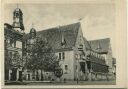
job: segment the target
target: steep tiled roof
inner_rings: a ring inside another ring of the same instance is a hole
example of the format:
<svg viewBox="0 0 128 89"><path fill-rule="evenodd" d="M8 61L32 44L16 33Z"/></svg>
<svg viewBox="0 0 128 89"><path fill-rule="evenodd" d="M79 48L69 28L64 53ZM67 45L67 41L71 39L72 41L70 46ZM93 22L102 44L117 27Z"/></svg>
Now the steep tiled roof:
<svg viewBox="0 0 128 89"><path fill-rule="evenodd" d="M107 53L109 49L110 42L110 38L106 38L104 39L93 40L89 41L89 45L90 44L92 50L99 53Z"/></svg>
<svg viewBox="0 0 128 89"><path fill-rule="evenodd" d="M75 23L67 25L57 27L44 30L40 31L37 31L37 36L41 37L42 38L47 39L48 43L52 46L53 49L59 51L63 49L63 50L71 50L73 46L74 47L75 45L77 36L79 28L80 28L80 23L78 22L79 23ZM65 46L66 47L62 48L61 44L62 40L62 36L65 42ZM24 36L24 39L29 38L29 35L28 34Z"/></svg>
<svg viewBox="0 0 128 89"><path fill-rule="evenodd" d="M51 46L56 50L62 49L61 43L62 41L62 35L65 41L65 49L72 49L73 46L75 46L75 44L78 32L80 25L80 23L75 23L73 24L62 26L57 27L45 30L44 30L37 32L37 36L41 36L42 38L46 38Z"/></svg>

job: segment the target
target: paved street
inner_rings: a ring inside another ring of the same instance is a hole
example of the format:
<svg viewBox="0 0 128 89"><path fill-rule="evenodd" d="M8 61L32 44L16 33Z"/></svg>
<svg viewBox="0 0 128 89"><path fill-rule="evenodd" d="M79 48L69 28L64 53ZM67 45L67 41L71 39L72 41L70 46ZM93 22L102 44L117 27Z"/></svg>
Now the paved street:
<svg viewBox="0 0 128 89"><path fill-rule="evenodd" d="M111 85L115 85L116 83L116 81L79 81L78 84L77 83L76 81L66 81L65 83L63 82L47 82L38 81L34 82L14 82L6 83L6 85Z"/></svg>

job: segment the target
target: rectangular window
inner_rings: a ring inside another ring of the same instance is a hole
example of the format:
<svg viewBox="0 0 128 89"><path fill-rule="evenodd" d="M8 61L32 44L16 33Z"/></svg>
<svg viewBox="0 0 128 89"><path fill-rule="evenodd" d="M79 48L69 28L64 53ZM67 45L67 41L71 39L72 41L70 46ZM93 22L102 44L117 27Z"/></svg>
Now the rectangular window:
<svg viewBox="0 0 128 89"><path fill-rule="evenodd" d="M65 70L68 70L68 65L65 65Z"/></svg>
<svg viewBox="0 0 128 89"><path fill-rule="evenodd" d="M65 53L63 51L62 56L63 61L65 58Z"/></svg>
<svg viewBox="0 0 128 89"><path fill-rule="evenodd" d="M64 60L65 58L65 53L63 52L61 53L59 53L59 60Z"/></svg>
<svg viewBox="0 0 128 89"><path fill-rule="evenodd" d="M59 58L61 61L61 53L59 53Z"/></svg>
<svg viewBox="0 0 128 89"><path fill-rule="evenodd" d="M64 74L68 74L68 65L65 65L65 70Z"/></svg>

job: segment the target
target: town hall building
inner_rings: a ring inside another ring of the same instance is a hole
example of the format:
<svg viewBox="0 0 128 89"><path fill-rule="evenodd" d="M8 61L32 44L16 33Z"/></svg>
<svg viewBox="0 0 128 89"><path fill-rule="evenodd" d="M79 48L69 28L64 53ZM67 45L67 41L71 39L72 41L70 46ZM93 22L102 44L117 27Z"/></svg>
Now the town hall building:
<svg viewBox="0 0 128 89"><path fill-rule="evenodd" d="M63 80L73 80L71 81L80 80L102 80L109 79L109 75L111 71L112 67L112 60L111 62L112 54L110 42L110 39L104 39L96 41L87 41L87 40L83 35L81 24L80 22L70 24L56 27L47 29L46 30L36 31L36 28L32 28L30 29L30 33L24 33L23 16L23 15L22 11L18 8L16 8L13 14L13 25L5 24L5 29L4 27L5 33L5 80L8 80L17 81L22 79L26 81L30 81L34 80L32 72L25 69L25 63L28 59L27 58L30 53L24 51L29 48L27 46L29 43L29 47L35 42L37 37L47 40L48 44L51 46L57 57L57 60L59 60L59 64L63 70L63 74L60 79ZM56 79L56 78L54 74L55 73L47 72L43 75L47 77L49 76L53 76L48 79L51 80L52 78ZM38 77L39 79L37 80L41 80L41 76L40 71Z"/></svg>
<svg viewBox="0 0 128 89"><path fill-rule="evenodd" d="M76 79L83 80L94 80L107 79L108 77L109 70L109 66L110 65L106 64L108 59L104 59L106 58L100 53L93 50L92 46L91 41L87 41L86 38L83 37L83 35L80 22L76 23L75 23L67 25L57 27L44 30L40 31L36 31L36 29L32 28L30 31L30 34L27 34L26 38L30 36L27 36L32 34L31 33L32 32L43 39L45 39L49 42L48 43L53 49L60 62L58 63L60 64L62 69L63 69L63 74L61 78L62 80L66 79L67 80L78 80ZM102 46L104 43L103 41L103 43L101 42ZM95 46L98 47L99 47L99 45ZM34 38L33 41L34 43ZM31 75L33 74L28 74ZM107 40L109 40L108 38ZM107 46L109 46L108 44ZM102 49L104 49L103 47ZM30 79L32 79L31 77ZM27 41L27 38L26 39Z"/></svg>

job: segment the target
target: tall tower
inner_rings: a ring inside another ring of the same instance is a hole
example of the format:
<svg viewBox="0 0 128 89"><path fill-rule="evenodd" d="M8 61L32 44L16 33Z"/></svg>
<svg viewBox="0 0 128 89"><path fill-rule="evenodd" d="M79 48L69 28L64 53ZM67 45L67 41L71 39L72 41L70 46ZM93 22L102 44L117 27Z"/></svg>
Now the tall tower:
<svg viewBox="0 0 128 89"><path fill-rule="evenodd" d="M14 29L20 32L23 32L24 31L23 18L23 14L20 8L17 7L14 11L13 14L13 25L12 25Z"/></svg>

